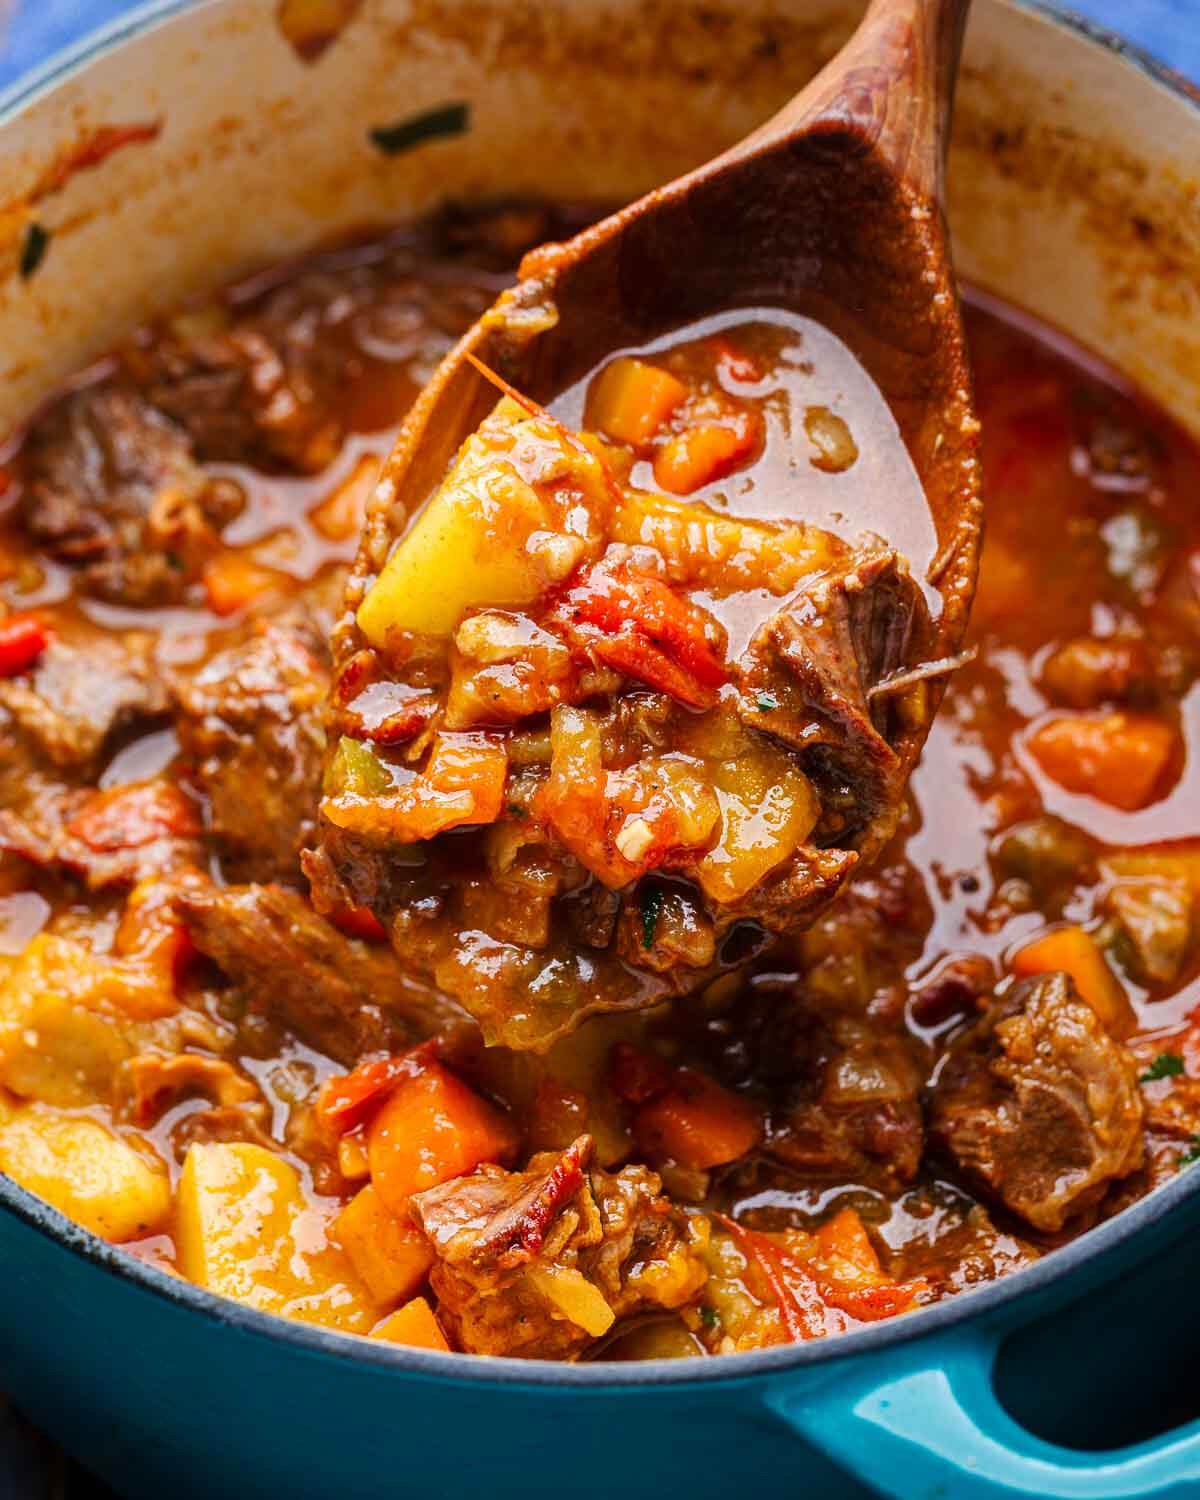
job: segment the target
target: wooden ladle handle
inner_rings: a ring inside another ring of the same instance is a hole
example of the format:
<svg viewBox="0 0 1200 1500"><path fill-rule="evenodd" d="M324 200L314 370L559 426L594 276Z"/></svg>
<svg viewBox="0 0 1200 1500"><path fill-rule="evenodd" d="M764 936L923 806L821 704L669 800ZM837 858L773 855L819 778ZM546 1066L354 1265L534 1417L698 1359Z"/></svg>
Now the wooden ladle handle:
<svg viewBox="0 0 1200 1500"><path fill-rule="evenodd" d="M875 151L917 198L940 202L950 115L964 31L971 0L872 0L857 31L844 48L809 84L773 117L725 155L725 162L782 146L793 136L823 133L857 138L863 150Z"/></svg>

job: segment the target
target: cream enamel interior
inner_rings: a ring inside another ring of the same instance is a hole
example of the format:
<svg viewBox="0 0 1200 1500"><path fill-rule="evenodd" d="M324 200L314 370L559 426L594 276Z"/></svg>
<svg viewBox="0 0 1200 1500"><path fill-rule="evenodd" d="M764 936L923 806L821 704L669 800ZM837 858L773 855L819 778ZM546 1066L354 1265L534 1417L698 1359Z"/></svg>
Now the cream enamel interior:
<svg viewBox="0 0 1200 1500"><path fill-rule="evenodd" d="M611 201L630 197L711 155L767 115L836 48L854 20L854 9L805 0L371 0L316 64L301 62L276 27L274 0L204 0L80 66L5 121L0 170L0 428L15 425L56 383L142 317L260 264L355 228L405 219L450 193L463 196L532 192ZM1200 111L1121 58L1003 0L977 0L966 51L951 169L951 215L960 270L1102 351L1197 432L1200 428L1200 199L1191 167L1199 159ZM53 233L44 263L27 282L18 275L18 250L31 190L60 153L96 126L162 118L158 140L122 150L38 202L31 213ZM471 101L469 134L389 158L370 145L367 131L447 100Z"/></svg>

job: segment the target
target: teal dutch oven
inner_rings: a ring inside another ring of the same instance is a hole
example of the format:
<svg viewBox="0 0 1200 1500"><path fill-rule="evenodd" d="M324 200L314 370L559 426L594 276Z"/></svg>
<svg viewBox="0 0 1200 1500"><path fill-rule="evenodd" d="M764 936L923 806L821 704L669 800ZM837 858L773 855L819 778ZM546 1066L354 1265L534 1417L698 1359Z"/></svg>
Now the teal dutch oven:
<svg viewBox="0 0 1200 1500"><path fill-rule="evenodd" d="M99 1241L0 1177L0 1382L34 1420L131 1500L388 1500L392 1497L727 1496L735 1489L793 1495L1012 1500L1016 1497L1175 1497L1200 1493L1200 1422L1161 1430L1186 1412L1200 1327L1189 1250L1200 1225L1200 1172L1185 1172L1116 1218L1013 1276L912 1315L830 1340L702 1361L558 1365L440 1355L369 1342L274 1319L200 1291ZM0 202L21 204L65 146L92 124L156 122L157 136L60 186L36 205L48 241L36 277L0 269L0 428L6 429L123 329L233 275L349 229L419 214L443 198L531 193L604 202L626 199L708 157L770 113L840 44L856 17L840 0L369 0L317 62L299 59L278 30L275 0L157 0L48 66L0 99ZM977 0L961 78L949 206L959 268L969 278L1100 350L1191 430L1200 434L1200 209L1192 171L1200 155L1200 104L1184 85L1113 39L1038 8ZM371 149L370 130L439 104L466 104L470 130L394 159Z"/></svg>

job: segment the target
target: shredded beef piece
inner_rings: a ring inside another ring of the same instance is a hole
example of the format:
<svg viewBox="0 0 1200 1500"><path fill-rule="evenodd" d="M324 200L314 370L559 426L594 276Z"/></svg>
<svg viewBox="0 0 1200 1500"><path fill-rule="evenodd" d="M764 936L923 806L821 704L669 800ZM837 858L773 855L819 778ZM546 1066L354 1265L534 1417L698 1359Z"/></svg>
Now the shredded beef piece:
<svg viewBox="0 0 1200 1500"><path fill-rule="evenodd" d="M0 713L6 712L38 756L65 770L86 773L94 769L98 755L112 735L139 720L163 715L167 708L167 695L153 663L154 637L139 631L119 635L82 631L50 641L31 674L0 680Z"/></svg>
<svg viewBox="0 0 1200 1500"><path fill-rule="evenodd" d="M276 1018L317 1049L347 1066L369 1052L398 1050L416 1039L457 1023L461 1017L451 1003L405 974L391 953L347 936L314 912L304 895L277 885L214 886L182 886L175 903L197 948L224 972L250 1013Z"/></svg>
<svg viewBox="0 0 1200 1500"><path fill-rule="evenodd" d="M93 889L131 883L145 875L196 862L200 854L191 817L181 816L172 827L146 828L132 840L84 837L97 796L93 787L103 758L117 736L160 717L168 707L166 693L153 662L153 637L138 631L120 635L78 630L50 641L31 674L0 680L0 847L46 867L58 866L84 877Z"/></svg>
<svg viewBox="0 0 1200 1500"><path fill-rule="evenodd" d="M271 290L239 312L231 327L189 335L167 328L149 345L128 350L125 359L152 402L188 432L202 460L234 460L299 473L316 473L334 458L359 414L375 427L396 420L440 357L486 307L489 292L465 287L456 299L443 287L420 280L413 256L399 248L383 261L310 270ZM370 410L369 373L376 355L390 362L405 356L417 364L415 384L397 389L395 369L391 372L391 397L377 413Z"/></svg>
<svg viewBox="0 0 1200 1500"><path fill-rule="evenodd" d="M1055 973L1024 980L992 1003L984 1016L951 1042L931 1093L929 1119L932 1136L966 1173L992 1191L1008 1208L1042 1231L1055 1232L1073 1217L1095 1206L1113 1180L1126 1176L1141 1164L1143 1107L1137 1084L1137 1067L1128 1051L1110 1037L1066 975Z"/></svg>
<svg viewBox="0 0 1200 1500"><path fill-rule="evenodd" d="M439 1316L459 1347L465 1351L533 1358L573 1358L617 1320L642 1311L680 1307L694 1298L708 1275L700 1254L701 1221L690 1222L661 1195L661 1179L644 1167L629 1166L614 1174L587 1168L592 1155L592 1138L583 1135L561 1154L536 1155L526 1172L510 1172L490 1165L413 1197L412 1214L431 1242L437 1257L430 1279L439 1299ZM573 1321L547 1292L558 1279L564 1304L589 1308L590 1330Z"/></svg>
<svg viewBox="0 0 1200 1500"><path fill-rule="evenodd" d="M766 1150L774 1160L807 1177L859 1182L891 1192L914 1179L925 1144L919 1096L921 1073L908 1038L899 1031L890 1034L846 1016L797 1013L788 1029L788 1051L777 1055L769 1070L778 1080Z"/></svg>
<svg viewBox="0 0 1200 1500"><path fill-rule="evenodd" d="M744 673L743 713L748 721L802 750L805 768L820 787L824 809L819 831L828 843L851 844L877 820L894 820L900 804L905 769L889 738L891 695L875 693L892 674L908 666L909 646L928 621L923 600L898 553L881 551L854 559L804 588L757 631L742 662ZM763 701L780 705L764 713L759 706Z"/></svg>
<svg viewBox="0 0 1200 1500"><path fill-rule="evenodd" d="M277 624L256 624L241 641L209 658L194 675L176 685L181 709L177 722L180 743L209 802L209 823L232 879L300 881L299 851L313 838L325 740L320 714L329 679L318 655L320 645L309 628L285 620Z"/></svg>
<svg viewBox="0 0 1200 1500"><path fill-rule="evenodd" d="M187 572L179 554L198 533L217 531L235 515L243 502L238 488L223 480L211 480L196 463L187 434L123 383L108 381L68 394L31 428L25 451L25 483L20 512L28 534L55 558L78 569L82 588L99 597L131 605L164 604L179 598L187 584Z"/></svg>

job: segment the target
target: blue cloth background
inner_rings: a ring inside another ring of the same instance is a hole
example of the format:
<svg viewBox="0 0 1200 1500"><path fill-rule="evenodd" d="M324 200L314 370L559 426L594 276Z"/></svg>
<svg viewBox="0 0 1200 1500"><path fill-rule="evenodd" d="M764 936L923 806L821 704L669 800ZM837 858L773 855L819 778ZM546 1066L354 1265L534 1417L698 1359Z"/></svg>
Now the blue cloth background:
<svg viewBox="0 0 1200 1500"><path fill-rule="evenodd" d="M136 0L0 0L0 88L7 85L50 53L136 7ZM1072 10L1119 32L1193 79L1200 80L1200 0L1074 0Z"/></svg>

